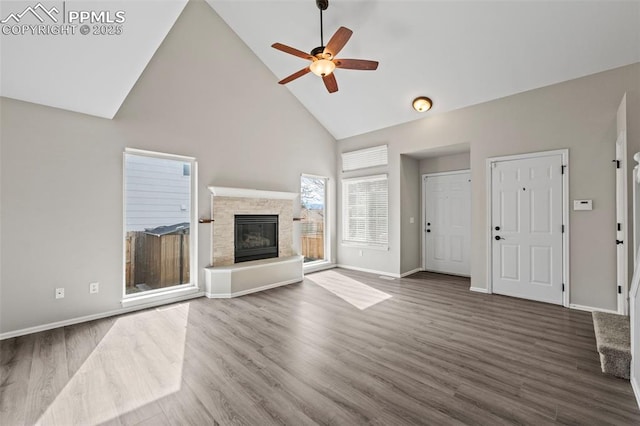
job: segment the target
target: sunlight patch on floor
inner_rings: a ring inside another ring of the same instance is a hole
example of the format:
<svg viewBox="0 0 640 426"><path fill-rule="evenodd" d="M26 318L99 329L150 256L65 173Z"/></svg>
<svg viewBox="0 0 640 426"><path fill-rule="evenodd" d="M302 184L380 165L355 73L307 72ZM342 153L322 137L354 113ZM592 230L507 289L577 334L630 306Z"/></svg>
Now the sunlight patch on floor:
<svg viewBox="0 0 640 426"><path fill-rule="evenodd" d="M185 342L189 310L189 304L170 305L170 309L155 309L119 318L40 418L37 424L75 424L79 425L100 424L180 390L181 384Z"/></svg>
<svg viewBox="0 0 640 426"><path fill-rule="evenodd" d="M392 297L392 296L376 289L363 283L334 271L322 271L306 277L305 278L324 288L359 309L363 310Z"/></svg>

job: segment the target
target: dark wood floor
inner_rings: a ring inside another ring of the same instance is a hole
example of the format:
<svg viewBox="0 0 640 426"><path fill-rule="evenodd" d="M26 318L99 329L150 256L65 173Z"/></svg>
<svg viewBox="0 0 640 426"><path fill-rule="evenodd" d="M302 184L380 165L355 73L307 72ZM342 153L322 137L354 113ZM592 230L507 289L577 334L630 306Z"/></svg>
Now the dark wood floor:
<svg viewBox="0 0 640 426"><path fill-rule="evenodd" d="M245 424L249 425L362 424L398 425L407 424L532 424L640 424L640 415L629 382L601 374L590 314L541 303L470 292L468 279L424 273L390 281L369 274L339 270L310 274L303 283L229 300L198 299L193 301L1 341L0 425L36 424L143 424ZM362 311L315 283L337 279L358 281L393 296Z"/></svg>

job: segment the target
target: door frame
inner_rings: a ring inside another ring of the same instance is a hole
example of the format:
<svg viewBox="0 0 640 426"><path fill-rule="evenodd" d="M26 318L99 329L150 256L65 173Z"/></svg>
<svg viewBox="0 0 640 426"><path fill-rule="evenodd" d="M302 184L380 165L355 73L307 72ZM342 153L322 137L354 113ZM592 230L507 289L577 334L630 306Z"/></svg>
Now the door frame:
<svg viewBox="0 0 640 426"><path fill-rule="evenodd" d="M570 230L569 221L569 149L561 149L559 150L544 151L505 156L491 157L486 159L486 231L486 238L487 262L486 267L487 293L493 293L493 264L492 233L492 172L494 163L505 161L535 158L557 155L561 156L564 172L562 175L562 215L564 227L564 232L562 235L562 273L564 286L563 299L563 307L569 307L570 301L570 270L569 265L570 261L569 250L569 234Z"/></svg>
<svg viewBox="0 0 640 426"><path fill-rule="evenodd" d="M460 169L462 170L449 171L445 172L427 173L421 175L421 235L421 267L423 271L426 271L426 206L426 178L430 177L452 175L467 173L471 173L471 169ZM471 257L471 247L469 247L470 255ZM470 198L470 206L472 201ZM472 232L471 227L469 232Z"/></svg>
<svg viewBox="0 0 640 426"><path fill-rule="evenodd" d="M634 244L632 270L635 271L635 243L632 238L628 212L629 200L629 194L628 190L629 178L627 126L627 97L625 92L622 98L616 114L616 128L617 132L615 146L615 159L617 163L615 179L616 183L616 222L621 223L621 227L616 228L616 240L622 240L624 244L616 246L616 278L617 308L618 314L629 315L629 261L630 245ZM634 217L633 233L637 235L636 226ZM632 176L631 182L635 182L635 176Z"/></svg>
<svg viewBox="0 0 640 426"><path fill-rule="evenodd" d="M621 315L628 315L629 311L628 302L629 280L628 267L629 245L630 239L628 213L627 156L627 144L626 131L623 130L619 132L616 141L616 160L620 165L616 169L616 222L621 224L621 230L616 232L616 240L619 236L624 243L620 247L616 247L616 287L621 287L617 294L617 312ZM620 148L621 154L618 161L618 146ZM621 267L617 266L620 261ZM620 213L621 217L617 215Z"/></svg>

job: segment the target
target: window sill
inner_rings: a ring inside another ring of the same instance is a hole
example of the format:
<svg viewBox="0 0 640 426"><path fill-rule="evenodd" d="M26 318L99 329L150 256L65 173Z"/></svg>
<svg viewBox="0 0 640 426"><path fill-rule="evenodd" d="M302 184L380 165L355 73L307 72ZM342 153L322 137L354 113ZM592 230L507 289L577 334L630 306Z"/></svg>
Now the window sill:
<svg viewBox="0 0 640 426"><path fill-rule="evenodd" d="M155 292L152 294L145 294L137 296L126 296L122 299L121 304L123 308L133 307L137 307L145 305L151 306L156 305L176 302L186 299L197 297L204 296L204 292L194 285L190 285L188 286L159 292Z"/></svg>
<svg viewBox="0 0 640 426"><path fill-rule="evenodd" d="M337 266L328 260L320 260L318 261L309 262L303 265L303 270L305 274L310 273L316 272L328 269L334 268Z"/></svg>
<svg viewBox="0 0 640 426"><path fill-rule="evenodd" d="M383 251L389 251L389 246L384 246L372 245L364 243L362 243L346 242L344 241L340 244L344 247L360 248L365 249L369 249Z"/></svg>

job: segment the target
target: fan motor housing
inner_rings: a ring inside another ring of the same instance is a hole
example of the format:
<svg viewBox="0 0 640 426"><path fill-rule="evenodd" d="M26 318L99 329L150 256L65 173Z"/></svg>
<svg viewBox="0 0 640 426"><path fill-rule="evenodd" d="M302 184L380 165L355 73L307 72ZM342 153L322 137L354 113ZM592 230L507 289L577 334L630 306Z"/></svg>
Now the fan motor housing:
<svg viewBox="0 0 640 426"><path fill-rule="evenodd" d="M322 10L326 10L328 7L329 0L316 0L316 4L319 9Z"/></svg>

